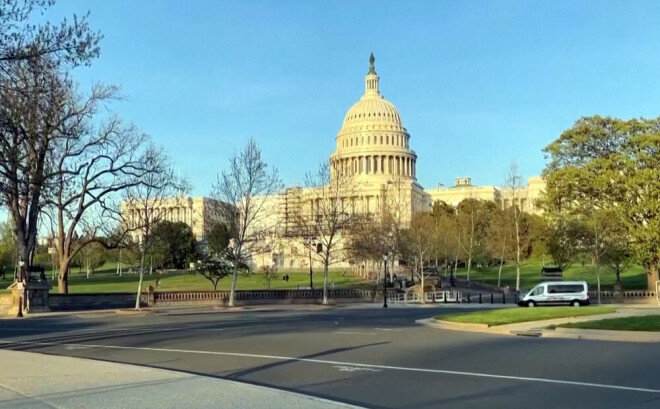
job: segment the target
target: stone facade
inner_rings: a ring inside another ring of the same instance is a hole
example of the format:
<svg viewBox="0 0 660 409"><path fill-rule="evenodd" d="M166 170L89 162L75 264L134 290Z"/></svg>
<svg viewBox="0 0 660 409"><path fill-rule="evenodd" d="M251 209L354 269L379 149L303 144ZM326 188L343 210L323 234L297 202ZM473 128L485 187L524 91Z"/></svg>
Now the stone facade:
<svg viewBox="0 0 660 409"><path fill-rule="evenodd" d="M184 222L191 228L194 236L199 240L203 240L210 228L211 228L218 202L212 199L204 197L179 197L164 200L160 200L151 207L154 212L154 219L173 222ZM123 201L121 204L121 211L124 221L130 226L134 226L144 219L143 210L129 201ZM131 234L135 240L139 240L140 232L136 231Z"/></svg>
<svg viewBox="0 0 660 409"><path fill-rule="evenodd" d="M426 191L430 196L431 200L431 204L437 201L442 201L453 206L457 206L462 200L470 198L481 200L492 201L502 208L510 208L513 202L523 211L534 214L540 214L542 211L536 203L545 187L543 179L537 176L533 176L528 179L527 185L518 190L514 194L511 190L504 187L490 186L476 186L471 184L471 178L466 177L456 178L454 186L449 187L439 186L434 189L427 189Z"/></svg>

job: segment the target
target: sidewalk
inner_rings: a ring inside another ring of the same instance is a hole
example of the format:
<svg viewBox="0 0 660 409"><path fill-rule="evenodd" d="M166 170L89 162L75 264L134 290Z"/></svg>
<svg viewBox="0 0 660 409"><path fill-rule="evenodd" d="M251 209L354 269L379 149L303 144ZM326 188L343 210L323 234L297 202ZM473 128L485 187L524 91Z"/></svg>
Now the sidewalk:
<svg viewBox="0 0 660 409"><path fill-rule="evenodd" d="M595 340L633 342L660 342L660 332L628 331L612 331L581 329L570 329L566 328L548 329L547 327L568 323L603 320L601 319L633 317L649 315L660 315L660 308L631 308L627 306L618 309L615 313L587 316L562 318L538 321L531 321L504 325L490 326L483 324L456 323L447 321L438 321L433 318L417 320L417 323L431 327L441 329L518 336L531 336L538 337Z"/></svg>
<svg viewBox="0 0 660 409"><path fill-rule="evenodd" d="M217 306L207 304L193 305L173 305L154 307L144 307L139 310L129 309L109 309L87 310L58 311L52 312L26 314L22 319L66 317L89 318L120 316L169 315L222 314L241 313L252 312L256 313L273 312L306 312L345 309L382 309L382 302L371 303L361 302L351 303L345 302L335 303L331 302L327 306L318 303L302 304L273 304L251 305L233 307ZM428 303L424 304L416 303L402 303L388 302L388 308L432 308L437 307L471 309L512 308L515 304L484 304ZM10 316L0 316L0 319L17 319Z"/></svg>
<svg viewBox="0 0 660 409"><path fill-rule="evenodd" d="M149 408L175 409L188 408L251 408L332 409L357 407L300 394L237 382L177 372L123 364L112 363L76 358L6 350L0 350L0 366L2 373L0 380L0 407L9 409L42 408Z"/></svg>

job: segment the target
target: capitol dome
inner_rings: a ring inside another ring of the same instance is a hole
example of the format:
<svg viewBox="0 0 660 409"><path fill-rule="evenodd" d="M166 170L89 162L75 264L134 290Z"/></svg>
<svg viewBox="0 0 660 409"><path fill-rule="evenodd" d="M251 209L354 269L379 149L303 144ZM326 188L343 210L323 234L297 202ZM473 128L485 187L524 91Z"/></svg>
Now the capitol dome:
<svg viewBox="0 0 660 409"><path fill-rule="evenodd" d="M343 127L350 126L354 124L377 122L390 123L402 127L400 115L395 106L384 98L379 92L371 93L367 92L359 101L350 108L344 118Z"/></svg>
<svg viewBox="0 0 660 409"><path fill-rule="evenodd" d="M396 107L382 96L379 90L379 79L374 66L375 59L372 53L370 60L370 66L369 71L365 77L365 91L360 100L351 107L346 114L341 129L336 137L337 148L331 159L333 166L337 171L366 176L376 176L388 179L393 175L415 180L416 155L414 151L410 150L409 141L410 136L402 123L401 117Z"/></svg>

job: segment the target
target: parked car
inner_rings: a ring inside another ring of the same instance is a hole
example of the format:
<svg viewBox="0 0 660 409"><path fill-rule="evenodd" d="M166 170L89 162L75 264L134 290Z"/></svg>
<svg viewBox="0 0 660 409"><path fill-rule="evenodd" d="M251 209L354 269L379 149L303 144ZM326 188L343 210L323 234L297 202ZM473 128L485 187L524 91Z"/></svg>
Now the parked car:
<svg viewBox="0 0 660 409"><path fill-rule="evenodd" d="M577 307L590 304L587 281L566 281L558 282L544 282L539 284L534 287L519 300L518 305L521 306L532 307L546 305L571 305Z"/></svg>

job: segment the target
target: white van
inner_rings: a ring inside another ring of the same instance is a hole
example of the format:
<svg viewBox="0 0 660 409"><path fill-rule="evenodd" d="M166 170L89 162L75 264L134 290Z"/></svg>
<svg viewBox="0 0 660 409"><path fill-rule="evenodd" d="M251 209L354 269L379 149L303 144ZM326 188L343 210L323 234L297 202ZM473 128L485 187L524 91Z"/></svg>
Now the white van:
<svg viewBox="0 0 660 409"><path fill-rule="evenodd" d="M590 303L588 291L588 286L586 281L557 281L553 282L544 282L537 285L519 300L518 305L521 306L534 307L538 305L571 305L577 307L584 305L588 305Z"/></svg>

